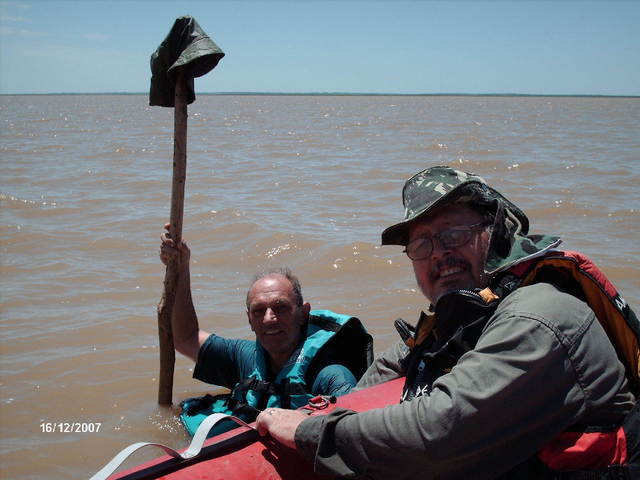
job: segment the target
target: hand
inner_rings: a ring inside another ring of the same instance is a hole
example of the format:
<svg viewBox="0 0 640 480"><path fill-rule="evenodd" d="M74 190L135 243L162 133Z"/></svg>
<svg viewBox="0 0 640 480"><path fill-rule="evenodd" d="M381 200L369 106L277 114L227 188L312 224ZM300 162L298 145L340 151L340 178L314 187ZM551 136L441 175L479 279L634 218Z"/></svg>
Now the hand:
<svg viewBox="0 0 640 480"><path fill-rule="evenodd" d="M291 449L295 449L295 432L300 423L310 416L306 412L299 410L288 410L276 408L268 408L259 414L256 421L256 426L260 436L265 436L268 434L275 440Z"/></svg>
<svg viewBox="0 0 640 480"><path fill-rule="evenodd" d="M171 237L169 232L170 224L168 223L164 226L167 231L161 235L161 244L159 253L160 259L165 266L176 257L178 262L178 269L182 270L188 266L190 258L190 250L184 240L176 248L174 240Z"/></svg>

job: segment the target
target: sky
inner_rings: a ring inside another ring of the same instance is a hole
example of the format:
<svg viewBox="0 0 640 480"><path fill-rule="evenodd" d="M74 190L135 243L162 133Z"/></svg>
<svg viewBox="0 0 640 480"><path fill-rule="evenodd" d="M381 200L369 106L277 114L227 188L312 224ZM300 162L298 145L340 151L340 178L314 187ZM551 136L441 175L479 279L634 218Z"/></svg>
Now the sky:
<svg viewBox="0 0 640 480"><path fill-rule="evenodd" d="M168 33L176 17L191 14L226 54L215 70L196 80L196 92L367 93L429 94L457 93L476 94L640 95L640 1L506 1L272 1L160 0L0 1L0 94L46 93L143 93L149 91L150 75L149 58Z"/></svg>

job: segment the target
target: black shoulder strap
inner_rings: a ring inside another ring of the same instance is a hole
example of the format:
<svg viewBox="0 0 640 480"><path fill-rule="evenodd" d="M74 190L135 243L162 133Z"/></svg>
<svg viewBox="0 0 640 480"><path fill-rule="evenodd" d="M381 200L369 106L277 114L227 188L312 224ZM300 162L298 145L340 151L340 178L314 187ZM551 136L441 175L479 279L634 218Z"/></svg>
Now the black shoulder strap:
<svg viewBox="0 0 640 480"><path fill-rule="evenodd" d="M254 377L250 377L241 381L234 387L233 392L239 392L251 390L267 395L283 395L287 396L309 394L301 383L291 383L289 379L284 379L282 383L278 384L271 382L260 380Z"/></svg>

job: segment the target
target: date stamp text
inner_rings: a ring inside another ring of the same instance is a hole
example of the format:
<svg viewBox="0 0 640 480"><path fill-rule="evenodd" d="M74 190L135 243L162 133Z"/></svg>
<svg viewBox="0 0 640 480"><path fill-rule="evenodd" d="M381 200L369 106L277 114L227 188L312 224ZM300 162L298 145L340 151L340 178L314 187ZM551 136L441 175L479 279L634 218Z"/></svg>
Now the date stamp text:
<svg viewBox="0 0 640 480"><path fill-rule="evenodd" d="M44 422L40 423L41 433L99 433L102 423L100 422Z"/></svg>

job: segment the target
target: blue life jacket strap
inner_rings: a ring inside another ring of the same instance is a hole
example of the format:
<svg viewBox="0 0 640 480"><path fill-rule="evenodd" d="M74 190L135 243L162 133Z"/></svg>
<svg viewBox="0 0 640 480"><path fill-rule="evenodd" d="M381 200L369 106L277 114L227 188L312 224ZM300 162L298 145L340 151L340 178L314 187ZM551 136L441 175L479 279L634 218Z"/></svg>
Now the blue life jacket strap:
<svg viewBox="0 0 640 480"><path fill-rule="evenodd" d="M277 384L270 382L258 379L254 377L250 377L239 382L233 389L234 393L237 392L251 390L264 394L270 395L304 395L309 393L302 384L296 383L291 383L287 377L281 383Z"/></svg>

